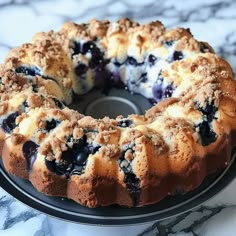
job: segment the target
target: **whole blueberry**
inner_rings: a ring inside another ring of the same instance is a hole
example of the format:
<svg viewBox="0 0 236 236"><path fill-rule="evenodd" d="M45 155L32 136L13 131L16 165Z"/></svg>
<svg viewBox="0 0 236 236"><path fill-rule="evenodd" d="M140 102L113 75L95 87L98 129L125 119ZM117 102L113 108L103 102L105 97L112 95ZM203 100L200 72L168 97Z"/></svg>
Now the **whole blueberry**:
<svg viewBox="0 0 236 236"><path fill-rule="evenodd" d="M164 90L164 97L167 98L171 97L173 93L174 89L172 84L168 85L167 86Z"/></svg>
<svg viewBox="0 0 236 236"><path fill-rule="evenodd" d="M15 124L16 119L19 115L19 113L17 112L15 112L7 116L7 118L3 119L1 126L2 129L7 133L11 133L16 126L16 122Z"/></svg>
<svg viewBox="0 0 236 236"><path fill-rule="evenodd" d="M79 152L74 156L73 161L76 165L83 165L87 159L88 157L88 153L86 151L83 151Z"/></svg>
<svg viewBox="0 0 236 236"><path fill-rule="evenodd" d="M49 120L46 120L45 125L45 130L48 132L55 128L56 127L61 123L61 121L53 119Z"/></svg>
<svg viewBox="0 0 236 236"><path fill-rule="evenodd" d="M123 119L117 122L117 126L125 128L126 127L130 127L133 123L133 121L128 119Z"/></svg>
<svg viewBox="0 0 236 236"><path fill-rule="evenodd" d="M175 42L175 40L170 40L168 41L164 41L162 42L164 46L169 47L173 46L173 45Z"/></svg>
<svg viewBox="0 0 236 236"><path fill-rule="evenodd" d="M148 57L148 62L150 66L156 65L155 64L157 60L157 57L153 56L155 55L150 54Z"/></svg>
<svg viewBox="0 0 236 236"><path fill-rule="evenodd" d="M184 57L183 53L180 51L174 51L172 55L171 57L170 55L169 62L177 61L175 60L182 60Z"/></svg>
<svg viewBox="0 0 236 236"><path fill-rule="evenodd" d="M28 141L26 141L23 145L22 150L23 154L26 159L28 167L28 170L31 170L34 163L36 159L37 154L37 150L39 146L34 142L30 140Z"/></svg>
<svg viewBox="0 0 236 236"><path fill-rule="evenodd" d="M96 43L94 43L90 41L87 42L82 45L81 53L84 54L88 53L88 52L92 54L93 55L101 54L100 53L100 51L95 44Z"/></svg>
<svg viewBox="0 0 236 236"><path fill-rule="evenodd" d="M53 160L48 160L46 157L45 160L45 164L48 170L54 173L59 174L61 173L57 173L56 171L55 164L56 166L55 161L56 163L55 159Z"/></svg>

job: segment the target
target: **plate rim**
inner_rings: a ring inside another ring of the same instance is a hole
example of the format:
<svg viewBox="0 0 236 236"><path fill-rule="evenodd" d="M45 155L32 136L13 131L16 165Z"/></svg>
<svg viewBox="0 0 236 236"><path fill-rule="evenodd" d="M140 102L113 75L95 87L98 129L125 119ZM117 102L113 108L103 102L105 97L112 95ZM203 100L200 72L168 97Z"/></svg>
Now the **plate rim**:
<svg viewBox="0 0 236 236"><path fill-rule="evenodd" d="M129 216L117 216L113 217L109 216L96 216L80 213L71 212L68 215L68 210L62 209L58 210L58 207L50 205L49 203L46 203L35 196L30 195L29 193L20 186L17 185L11 177L11 174L8 173L0 163L0 180L1 178L0 186L7 192L16 199L29 207L40 212L62 220L68 221L76 223L91 225L114 226L119 226L139 224L144 224L149 222L163 220L183 213L189 211L203 203L211 198L221 191L232 182L236 175L236 172L233 171L233 166L236 165L236 149L232 149L231 161L227 167L223 169L211 183L199 193L190 198L185 201L174 206L171 206L166 209L162 209L159 211L155 211L147 213ZM156 204L150 205L150 207L157 204ZM32 189L34 187L31 185Z"/></svg>

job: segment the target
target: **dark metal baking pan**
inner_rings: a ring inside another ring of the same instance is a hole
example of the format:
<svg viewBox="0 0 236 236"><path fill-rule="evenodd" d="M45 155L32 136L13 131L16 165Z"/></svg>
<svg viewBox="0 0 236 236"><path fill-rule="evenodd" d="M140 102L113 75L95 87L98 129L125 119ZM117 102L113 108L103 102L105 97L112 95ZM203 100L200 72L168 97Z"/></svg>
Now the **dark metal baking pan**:
<svg viewBox="0 0 236 236"><path fill-rule="evenodd" d="M96 89L93 90L88 93L81 96L77 96L73 103L69 107L83 114L91 116L95 118L103 118L104 116L108 116L111 118L115 118L119 115L126 117L130 114L144 114L146 110L152 107L152 105L149 100L142 96L138 94L132 94L127 91L128 90L122 89L111 88L108 93L104 94L100 90Z"/></svg>
<svg viewBox="0 0 236 236"><path fill-rule="evenodd" d="M159 203L144 207L134 208L128 208L117 206L103 207L92 209L82 206L70 200L57 197L49 197L40 193L32 186L30 182L16 177L9 174L5 171L1 161L0 162L0 183L1 187L18 200L37 210L47 214L61 219L79 223L82 223L94 225L124 225L142 223L160 220L185 212L201 204L215 195L228 185L234 178L236 174L236 168L235 151L230 163L227 168L206 178L199 188L193 191L182 195L172 196L167 197Z"/></svg>

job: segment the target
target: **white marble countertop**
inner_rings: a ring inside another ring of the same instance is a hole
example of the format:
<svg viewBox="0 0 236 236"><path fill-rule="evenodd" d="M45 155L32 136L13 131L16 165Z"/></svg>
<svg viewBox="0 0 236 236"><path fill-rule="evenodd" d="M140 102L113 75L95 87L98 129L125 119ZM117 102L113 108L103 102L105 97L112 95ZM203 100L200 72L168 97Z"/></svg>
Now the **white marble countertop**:
<svg viewBox="0 0 236 236"><path fill-rule="evenodd" d="M153 20L160 20L168 27L174 27L179 26L192 29L190 30L196 38L203 41L207 41L215 48L216 52L230 62L235 72L236 70L236 0L230 0L223 1L217 0L200 1L184 0L180 1L170 0L166 1L144 0L140 1L136 0L120 0L116 1L108 0L77 0L31 0L0 0L0 61L2 61L9 49L28 41L37 31L47 31L51 29L58 30L65 21L85 22L92 18L116 20L121 17L128 17L143 22L147 22ZM19 235L30 236L66 236L77 235L90 236L94 235L99 236L118 235L127 236L158 236L173 235L194 236L198 236L202 235L207 236L236 236L236 179L229 186L219 194L199 208L170 219L159 222L140 225L120 227L107 227L89 226L70 223L50 217L31 209L16 200L0 188L0 236L15 236Z"/></svg>

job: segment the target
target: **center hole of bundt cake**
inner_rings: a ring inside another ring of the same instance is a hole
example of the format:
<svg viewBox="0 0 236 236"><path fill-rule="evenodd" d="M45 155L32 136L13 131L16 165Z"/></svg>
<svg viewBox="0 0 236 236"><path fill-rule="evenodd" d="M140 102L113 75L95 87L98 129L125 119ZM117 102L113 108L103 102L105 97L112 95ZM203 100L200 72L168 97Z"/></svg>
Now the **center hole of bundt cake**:
<svg viewBox="0 0 236 236"><path fill-rule="evenodd" d="M108 96L110 97L106 97L100 98L96 100L89 104L87 108L85 110L85 114L88 115L92 116L96 118L101 118L105 116L108 116L114 118L119 115L127 116L128 115L133 113L140 114L140 110L135 104L128 100L120 97L114 96Z"/></svg>
<svg viewBox="0 0 236 236"><path fill-rule="evenodd" d="M144 114L145 110L149 109L152 105L146 98L140 95L136 94L132 94L124 89L118 89L112 88L109 93L105 95L99 90L94 90L82 96L78 97L74 103L70 107L86 115L91 116L95 118L102 118L108 116L111 118L115 118L120 115L126 117L130 114Z"/></svg>
<svg viewBox="0 0 236 236"><path fill-rule="evenodd" d="M70 107L86 115L89 115L95 118L103 118L105 115L115 119L119 114L125 117L130 114L143 114L153 105L166 98L171 97L175 89L174 82L163 73L161 68L165 67L177 60L183 60L184 54L180 51L173 50L173 46L175 45L175 41L171 41L163 42L163 47L166 48L166 54L162 58L155 50L146 54L141 57L137 57L134 55L121 55L113 57L108 57L106 52L99 40L90 41L76 40L71 43L71 55L74 65L74 72L75 78L73 87L74 103Z"/></svg>

